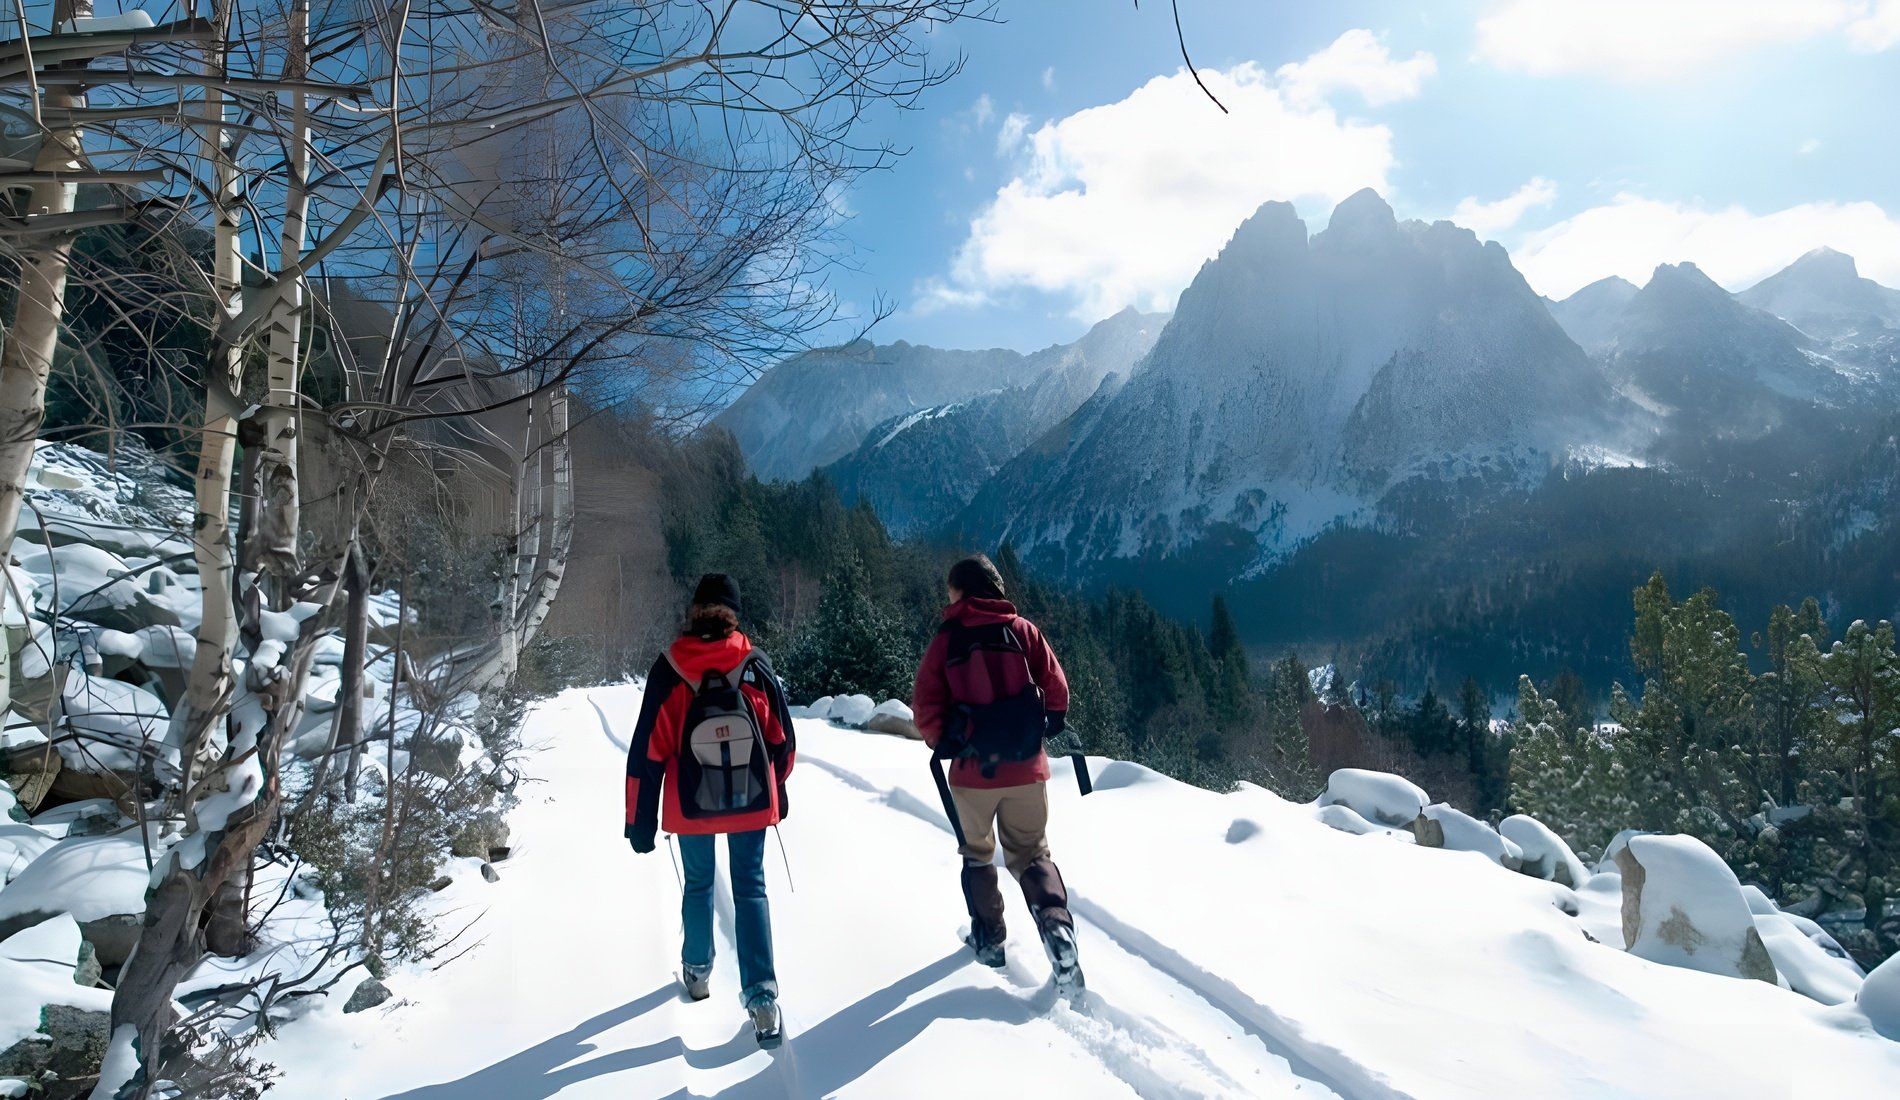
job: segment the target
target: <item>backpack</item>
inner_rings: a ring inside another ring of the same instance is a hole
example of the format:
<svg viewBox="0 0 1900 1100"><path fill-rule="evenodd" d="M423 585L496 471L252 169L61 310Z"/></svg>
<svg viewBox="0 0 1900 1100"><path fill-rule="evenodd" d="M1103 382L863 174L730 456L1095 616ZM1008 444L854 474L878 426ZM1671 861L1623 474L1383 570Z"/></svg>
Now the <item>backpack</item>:
<svg viewBox="0 0 1900 1100"><path fill-rule="evenodd" d="M945 667L954 686L960 678L968 682L980 681L990 688L994 700L985 704L961 704L950 720L949 740L962 746L958 755L973 756L985 778L993 777L999 763L1032 760L1043 751L1042 744L1048 723L1043 694L1030 669L1026 648L1010 623L999 623L970 626L948 621L941 629L949 633ZM1003 693L1012 683L1022 685L1013 692Z"/></svg>
<svg viewBox="0 0 1900 1100"><path fill-rule="evenodd" d="M681 814L691 820L750 814L767 808L771 802L772 771L769 752L761 726L751 704L739 685L750 659L730 674L710 670L696 687L685 675L680 676L692 695L683 724L677 775Z"/></svg>

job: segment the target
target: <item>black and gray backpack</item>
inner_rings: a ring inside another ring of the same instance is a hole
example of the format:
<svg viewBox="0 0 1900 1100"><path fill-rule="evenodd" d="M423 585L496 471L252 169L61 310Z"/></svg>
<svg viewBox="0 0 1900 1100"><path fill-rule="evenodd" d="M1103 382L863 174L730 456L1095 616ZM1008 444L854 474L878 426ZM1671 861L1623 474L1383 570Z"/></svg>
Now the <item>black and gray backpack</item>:
<svg viewBox="0 0 1900 1100"><path fill-rule="evenodd" d="M703 819L748 814L767 809L771 801L771 757L757 714L739 685L747 668L743 665L729 673L709 671L697 685L682 674L681 678L692 694L682 728L678 773L681 812L689 819Z"/></svg>

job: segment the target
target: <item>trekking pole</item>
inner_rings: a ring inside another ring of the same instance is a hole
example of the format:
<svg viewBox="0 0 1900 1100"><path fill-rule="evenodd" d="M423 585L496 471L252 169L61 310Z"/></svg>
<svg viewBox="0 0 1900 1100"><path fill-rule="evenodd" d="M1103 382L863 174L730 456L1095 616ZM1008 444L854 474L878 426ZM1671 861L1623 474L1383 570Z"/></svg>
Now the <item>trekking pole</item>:
<svg viewBox="0 0 1900 1100"><path fill-rule="evenodd" d="M771 828L781 850L781 857L787 878L788 886L792 893L796 893L795 882L792 875L786 850L782 837L782 833L776 824Z"/></svg>
<svg viewBox="0 0 1900 1100"><path fill-rule="evenodd" d="M957 813L943 766L943 756L933 753L930 766L944 811L960 848L966 846L966 839Z"/></svg>
<svg viewBox="0 0 1900 1100"><path fill-rule="evenodd" d="M684 887L683 874L675 846L675 837L669 833L666 837L669 850L669 856L676 874L676 884L682 897L684 897Z"/></svg>

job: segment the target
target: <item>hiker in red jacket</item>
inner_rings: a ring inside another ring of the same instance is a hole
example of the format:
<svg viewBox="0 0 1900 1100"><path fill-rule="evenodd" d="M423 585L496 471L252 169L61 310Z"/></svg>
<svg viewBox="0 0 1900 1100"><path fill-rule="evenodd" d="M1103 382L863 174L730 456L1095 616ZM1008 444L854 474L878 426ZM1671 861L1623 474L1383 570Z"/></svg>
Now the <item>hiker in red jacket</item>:
<svg viewBox="0 0 1900 1100"><path fill-rule="evenodd" d="M997 968L1004 964L1004 902L993 860L999 835L1008 869L1020 884L1061 987L1080 988L1081 977L1066 890L1047 843L1049 763L1042 740L1062 734L1069 702L1067 682L1059 661L1041 632L1005 599L1002 577L988 557L979 554L955 563L946 581L949 606L916 674L912 703L916 725L939 759L954 759L949 778L951 799L960 827L963 891L972 925L968 942L981 962Z"/></svg>
<svg viewBox="0 0 1900 1100"><path fill-rule="evenodd" d="M795 744L783 690L766 657L737 629L741 601L737 584L722 574L708 574L695 589L685 631L652 667L628 754L625 834L636 853L653 852L657 828L678 836L683 875L681 981L690 1000L707 998L713 958L713 895L716 835L726 833L743 1003L762 1047L777 1047L782 1037L764 871L765 831L788 814L785 784L794 764Z"/></svg>

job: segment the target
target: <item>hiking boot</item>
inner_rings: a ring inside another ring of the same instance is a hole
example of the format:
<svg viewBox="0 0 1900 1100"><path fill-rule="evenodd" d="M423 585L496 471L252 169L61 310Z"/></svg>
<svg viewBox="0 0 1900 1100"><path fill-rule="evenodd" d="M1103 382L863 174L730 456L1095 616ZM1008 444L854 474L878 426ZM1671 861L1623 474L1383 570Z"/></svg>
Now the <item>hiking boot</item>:
<svg viewBox="0 0 1900 1100"><path fill-rule="evenodd" d="M754 995L745 1006L755 1030L755 1037L759 1048L768 1050L776 1048L783 1042L782 1019L775 995L763 991Z"/></svg>
<svg viewBox="0 0 1900 1100"><path fill-rule="evenodd" d="M971 948L978 962L986 967L1001 968L1006 962L1004 943L999 939L993 941L974 928L964 939L965 944Z"/></svg>
<svg viewBox="0 0 1900 1100"><path fill-rule="evenodd" d="M1059 925L1048 929L1043 936L1044 945L1052 966L1052 973L1057 990L1062 996L1073 997L1083 992L1084 981L1079 962L1079 954L1072 927Z"/></svg>
<svg viewBox="0 0 1900 1100"><path fill-rule="evenodd" d="M681 968L680 979L683 989L688 999L695 1002L707 999L710 994L710 977L712 970L711 966L697 967L688 965Z"/></svg>

